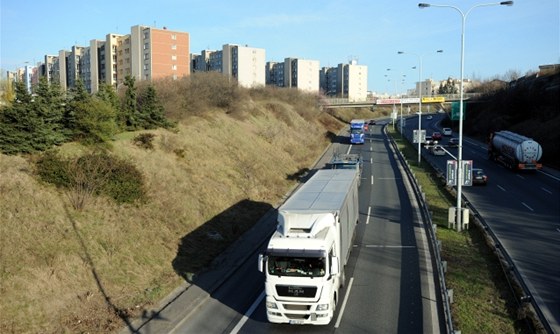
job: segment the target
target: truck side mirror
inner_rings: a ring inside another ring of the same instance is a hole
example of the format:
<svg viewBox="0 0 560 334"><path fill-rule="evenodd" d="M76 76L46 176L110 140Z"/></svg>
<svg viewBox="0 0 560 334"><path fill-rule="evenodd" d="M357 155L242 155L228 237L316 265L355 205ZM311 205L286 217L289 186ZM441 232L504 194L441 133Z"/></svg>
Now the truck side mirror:
<svg viewBox="0 0 560 334"><path fill-rule="evenodd" d="M336 275L340 273L340 265L339 258L337 257L332 257L331 259L331 263L330 274L332 275Z"/></svg>
<svg viewBox="0 0 560 334"><path fill-rule="evenodd" d="M264 272L265 264L265 263L267 260L267 256L263 255L264 254L259 254L258 259L258 271L260 272Z"/></svg>

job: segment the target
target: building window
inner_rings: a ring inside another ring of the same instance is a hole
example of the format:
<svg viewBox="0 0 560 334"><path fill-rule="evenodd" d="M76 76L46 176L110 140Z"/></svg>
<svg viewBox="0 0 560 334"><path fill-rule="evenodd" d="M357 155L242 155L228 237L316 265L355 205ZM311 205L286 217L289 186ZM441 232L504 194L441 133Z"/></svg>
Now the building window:
<svg viewBox="0 0 560 334"><path fill-rule="evenodd" d="M171 37L172 40L176 40L177 38L176 34L172 34Z"/></svg>
<svg viewBox="0 0 560 334"><path fill-rule="evenodd" d="M177 56L176 55L172 55L171 58L173 61L177 60Z"/></svg>
<svg viewBox="0 0 560 334"><path fill-rule="evenodd" d="M177 48L177 45L173 44L172 46L171 44L171 49L174 50L178 49Z"/></svg>
<svg viewBox="0 0 560 334"><path fill-rule="evenodd" d="M172 65L172 70L177 70L177 65Z"/></svg>

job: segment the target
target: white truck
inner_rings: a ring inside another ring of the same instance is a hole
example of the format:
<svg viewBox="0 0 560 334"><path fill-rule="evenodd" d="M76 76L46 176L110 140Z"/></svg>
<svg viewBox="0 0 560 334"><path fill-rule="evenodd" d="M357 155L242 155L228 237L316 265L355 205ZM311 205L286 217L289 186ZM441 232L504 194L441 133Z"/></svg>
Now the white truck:
<svg viewBox="0 0 560 334"><path fill-rule="evenodd" d="M337 305L341 300L339 290L345 283L345 269L352 247L358 216L358 182L355 170L341 169L324 169L318 171L304 184L278 209L277 227L269 242L265 253L259 255L258 268L265 276L266 309L268 321L275 323L326 325L332 320Z"/></svg>
<svg viewBox="0 0 560 334"><path fill-rule="evenodd" d="M335 169L348 169L356 171L358 175L358 185L360 185L362 172L363 168L363 160L360 154L345 154L335 153L332 158L330 162L326 166L326 168Z"/></svg>
<svg viewBox="0 0 560 334"><path fill-rule="evenodd" d="M543 153L541 145L532 139L510 131L498 131L490 135L488 145L488 154L490 159L501 163L510 169L519 170L537 170L542 168L542 164L538 163Z"/></svg>

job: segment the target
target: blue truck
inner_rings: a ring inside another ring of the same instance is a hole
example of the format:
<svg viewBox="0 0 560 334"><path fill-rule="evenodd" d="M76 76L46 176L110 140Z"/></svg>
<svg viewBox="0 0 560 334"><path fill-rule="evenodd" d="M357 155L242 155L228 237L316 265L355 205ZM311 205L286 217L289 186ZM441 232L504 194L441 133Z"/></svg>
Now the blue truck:
<svg viewBox="0 0 560 334"><path fill-rule="evenodd" d="M364 144L365 142L365 130L366 124L365 120L359 120L355 119L350 122L350 143L353 144Z"/></svg>

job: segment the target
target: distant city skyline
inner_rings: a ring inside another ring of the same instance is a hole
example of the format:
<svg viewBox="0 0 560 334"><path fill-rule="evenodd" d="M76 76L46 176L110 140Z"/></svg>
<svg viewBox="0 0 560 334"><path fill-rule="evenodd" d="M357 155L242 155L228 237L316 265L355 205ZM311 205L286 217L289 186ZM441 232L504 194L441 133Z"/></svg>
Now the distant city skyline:
<svg viewBox="0 0 560 334"><path fill-rule="evenodd" d="M302 2L289 0L279 3L240 0L234 3L223 1L204 2L163 0L153 4L127 1L114 2L102 0L77 6L72 1L64 0L47 3L23 1L1 1L0 6L0 67L3 72L42 61L45 55L56 55L61 50L69 50L73 45L88 46L91 39L102 39L109 33L126 34L132 25L143 25L188 32L191 38L190 53L198 53L205 49L220 49L223 44L247 45L266 50L266 61L281 61L289 57L320 61L320 67L330 67L353 60L368 67L368 90L379 93L400 93L413 88L418 80L418 55L422 55L422 79L444 80L448 77L458 78L460 73L460 51L461 17L458 12L450 8L432 8L418 9L418 1L338 1ZM560 64L560 0L516 0L513 6L498 6L474 8L467 16L465 34L465 78L483 80L506 76L514 72L521 75L538 70L539 65ZM449 0L433 3L455 6L465 12L481 2ZM406 53L398 55L398 50Z"/></svg>

